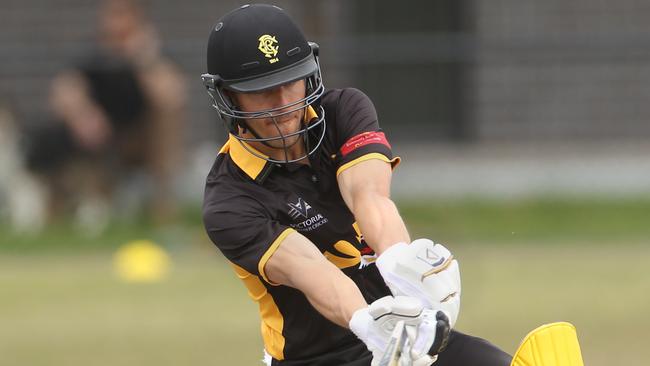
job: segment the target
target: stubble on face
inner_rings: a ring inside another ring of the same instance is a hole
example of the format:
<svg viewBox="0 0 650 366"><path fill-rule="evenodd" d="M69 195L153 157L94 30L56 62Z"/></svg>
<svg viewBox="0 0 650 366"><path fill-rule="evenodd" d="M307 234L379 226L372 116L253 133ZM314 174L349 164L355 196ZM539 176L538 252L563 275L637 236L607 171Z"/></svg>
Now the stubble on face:
<svg viewBox="0 0 650 366"><path fill-rule="evenodd" d="M281 110L271 117L250 119L246 122L249 129L253 130L254 134L240 128L240 136L244 137L269 139L264 144L260 142L251 142L252 146L263 152L269 152L271 156L274 152L267 150L279 149L284 150L295 146L302 138L302 134L296 134L303 126L306 108L303 103L302 108L291 112ZM296 102L305 97L304 80L300 80L282 87L261 93L247 94L240 94L235 97L244 110L250 111L265 110L276 108ZM289 110L299 107L297 106L286 108Z"/></svg>
<svg viewBox="0 0 650 366"><path fill-rule="evenodd" d="M256 132L262 130L263 132L259 135L264 138L272 138L273 140L268 141L268 144L275 148L281 149L283 148L292 146L300 140L303 134L294 134L302 128L302 122L305 114L304 108L286 115L279 116L274 118L269 118L251 123L251 128L253 124Z"/></svg>

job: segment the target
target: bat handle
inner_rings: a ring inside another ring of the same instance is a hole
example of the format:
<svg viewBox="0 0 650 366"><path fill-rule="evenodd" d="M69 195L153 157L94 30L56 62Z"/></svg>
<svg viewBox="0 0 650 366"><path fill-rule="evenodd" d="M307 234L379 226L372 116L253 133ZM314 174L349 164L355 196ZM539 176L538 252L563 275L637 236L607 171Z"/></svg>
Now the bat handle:
<svg viewBox="0 0 650 366"><path fill-rule="evenodd" d="M402 319L396 323L394 328L389 339L386 349L377 366L398 366L400 356L407 337L406 332L405 323Z"/></svg>

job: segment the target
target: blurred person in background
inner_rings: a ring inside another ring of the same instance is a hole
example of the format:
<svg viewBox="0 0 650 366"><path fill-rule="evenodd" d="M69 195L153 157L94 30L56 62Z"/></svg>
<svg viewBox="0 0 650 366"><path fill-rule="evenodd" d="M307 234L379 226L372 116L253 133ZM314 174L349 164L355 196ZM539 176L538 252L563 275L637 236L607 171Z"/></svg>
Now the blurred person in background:
<svg viewBox="0 0 650 366"><path fill-rule="evenodd" d="M45 218L44 216L45 210L43 206L45 201L44 188L26 169L20 145L20 132L16 114L10 103L0 98L0 219L6 219L14 230L18 232L36 232L43 227Z"/></svg>
<svg viewBox="0 0 650 366"><path fill-rule="evenodd" d="M47 126L31 135L28 146L28 166L46 182L49 189L49 209L51 215L73 213L78 225L98 232L108 222L112 211L116 209L122 213L135 213L145 206L156 221L167 221L173 216L175 209L173 189L173 177L179 165L182 151L182 129L185 101L185 81L173 63L161 55L161 44L156 31L137 2L132 0L106 0L100 6L98 21L98 47L80 62L56 76L51 84L50 103L54 118Z"/></svg>

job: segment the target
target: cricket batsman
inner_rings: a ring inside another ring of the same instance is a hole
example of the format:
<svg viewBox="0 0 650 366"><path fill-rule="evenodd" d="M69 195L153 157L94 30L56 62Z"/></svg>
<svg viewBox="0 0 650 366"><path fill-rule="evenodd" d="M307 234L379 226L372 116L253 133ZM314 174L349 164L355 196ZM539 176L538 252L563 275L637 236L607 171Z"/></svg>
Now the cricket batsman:
<svg viewBox="0 0 650 366"><path fill-rule="evenodd" d="M367 96L357 89L324 89L316 44L307 41L301 30L280 7L258 4L237 8L216 21L210 33L207 50L207 72L201 76L212 102L229 131L229 138L217 155L206 181L203 211L204 223L209 237L229 261L259 307L266 365L281 366L366 366L370 365L509 366L512 357L486 341L454 330L460 307L461 286L458 263L448 249L427 239L412 240L389 194L392 170L401 160L393 154L388 138L380 128L374 106Z"/></svg>

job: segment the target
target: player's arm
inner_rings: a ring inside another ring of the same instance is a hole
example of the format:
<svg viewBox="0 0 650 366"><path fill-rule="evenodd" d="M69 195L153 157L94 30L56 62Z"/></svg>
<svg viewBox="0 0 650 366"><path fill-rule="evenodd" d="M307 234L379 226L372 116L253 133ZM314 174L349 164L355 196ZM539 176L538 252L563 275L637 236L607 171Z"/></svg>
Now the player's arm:
<svg viewBox="0 0 650 366"><path fill-rule="evenodd" d="M392 172L390 164L378 159L370 159L359 163L341 172L338 176L338 182L341 194L345 202L354 215L368 245L379 255L391 246L399 242L410 243L410 238L405 225L394 203L390 198L390 187Z"/></svg>
<svg viewBox="0 0 650 366"><path fill-rule="evenodd" d="M367 305L360 291L354 282L333 264L327 260L311 241L297 232L293 232L283 240L266 264L264 268L267 277L271 282L292 287L297 289L304 293L309 301L316 310L331 321L343 327L347 327L353 313Z"/></svg>
<svg viewBox="0 0 650 366"><path fill-rule="evenodd" d="M404 295L416 297L422 300L428 308L445 310L453 328L459 315L461 286L458 263L444 246L425 239L420 239L411 243L404 223L389 195L390 191L391 169L390 164L378 159L371 159L359 163L341 172L338 177L341 195L354 215L367 243L379 256L376 263L384 279L394 295Z"/></svg>
<svg viewBox="0 0 650 366"><path fill-rule="evenodd" d="M420 365L428 365L434 361L437 354L444 349L449 335L449 322L445 314L422 308L421 301L408 297L385 297L368 306L355 283L322 255L318 249L306 238L297 232L293 232L282 241L264 267L267 278L273 283L286 285L300 290L319 313L340 326L350 328L367 346L373 354L375 364L386 350L393 329L398 321L406 322L411 331L409 335L414 345L410 350L413 358L420 360Z"/></svg>

